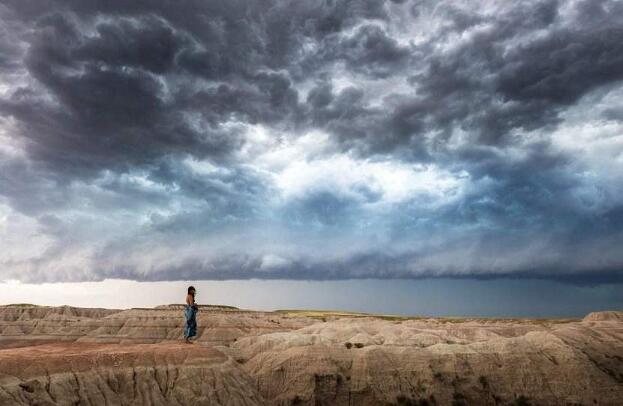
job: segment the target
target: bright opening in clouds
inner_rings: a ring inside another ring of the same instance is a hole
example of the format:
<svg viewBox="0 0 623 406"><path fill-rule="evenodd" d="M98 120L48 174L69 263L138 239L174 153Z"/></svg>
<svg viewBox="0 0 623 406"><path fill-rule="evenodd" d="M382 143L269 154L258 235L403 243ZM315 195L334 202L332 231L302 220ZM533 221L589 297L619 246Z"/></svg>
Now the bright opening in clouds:
<svg viewBox="0 0 623 406"><path fill-rule="evenodd" d="M487 277L546 278L574 282L621 281L623 266L623 2L613 0L496 2L492 1L190 1L186 2L7 0L0 7L0 279L34 283L95 281L118 278L143 281L201 279L347 279L352 278Z"/></svg>

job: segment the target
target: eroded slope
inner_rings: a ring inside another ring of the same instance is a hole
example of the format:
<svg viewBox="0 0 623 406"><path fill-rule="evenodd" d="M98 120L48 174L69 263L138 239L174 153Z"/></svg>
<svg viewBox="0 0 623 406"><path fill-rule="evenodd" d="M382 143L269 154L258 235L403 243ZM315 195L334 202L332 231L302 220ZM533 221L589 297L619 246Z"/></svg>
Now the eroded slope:
<svg viewBox="0 0 623 406"><path fill-rule="evenodd" d="M0 344L6 349L0 350L0 404L100 404L123 405L127 404L370 405L463 405L467 404L488 405L619 405L623 395L623 312L592 313L583 320L412 319L392 317L367 317L361 314L303 312L256 312L225 308L203 308L199 315L199 337L194 345L181 344L183 317L177 306L164 306L156 309L134 309L122 311L66 308L0 308ZM32 346L47 341L55 343Z"/></svg>

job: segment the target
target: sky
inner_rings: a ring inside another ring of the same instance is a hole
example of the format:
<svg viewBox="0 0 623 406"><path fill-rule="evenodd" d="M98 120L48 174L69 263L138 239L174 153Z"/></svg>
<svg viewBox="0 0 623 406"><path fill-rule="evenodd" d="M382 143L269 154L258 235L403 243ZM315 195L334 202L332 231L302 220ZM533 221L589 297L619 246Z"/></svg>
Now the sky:
<svg viewBox="0 0 623 406"><path fill-rule="evenodd" d="M527 1L332 1L188 1L4 0L0 6L0 280L26 284L95 282L107 280L139 281L238 280L325 281L375 280L389 287L392 280L488 280L500 278L582 286L622 283L623 279L623 1Z"/></svg>
<svg viewBox="0 0 623 406"><path fill-rule="evenodd" d="M125 309L135 307L152 307L164 304L182 303L190 282L197 290L196 299L199 304L219 304L254 310L307 309L355 311L406 316L568 318L580 318L594 311L623 309L623 284L572 285L552 280L499 278L484 281L471 279L427 278L423 279L357 279L332 281L257 279L213 281L161 281L151 282L113 279L95 282L79 282L31 284L14 281L0 283L0 304L29 303L39 305L90 307Z"/></svg>

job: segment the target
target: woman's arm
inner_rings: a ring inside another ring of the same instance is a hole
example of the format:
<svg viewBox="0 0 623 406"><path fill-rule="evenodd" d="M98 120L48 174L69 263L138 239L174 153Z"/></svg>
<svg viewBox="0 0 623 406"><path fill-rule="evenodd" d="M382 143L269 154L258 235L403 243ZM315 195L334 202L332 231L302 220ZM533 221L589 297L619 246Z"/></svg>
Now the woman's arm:
<svg viewBox="0 0 623 406"><path fill-rule="evenodd" d="M194 299L192 295L190 294L188 294L186 298L186 303L190 306L194 305Z"/></svg>

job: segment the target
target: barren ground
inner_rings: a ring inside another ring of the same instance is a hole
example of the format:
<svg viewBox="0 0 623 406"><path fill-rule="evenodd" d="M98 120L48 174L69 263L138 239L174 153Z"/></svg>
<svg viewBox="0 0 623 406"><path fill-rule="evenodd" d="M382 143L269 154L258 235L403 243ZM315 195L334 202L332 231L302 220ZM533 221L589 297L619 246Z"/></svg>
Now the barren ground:
<svg viewBox="0 0 623 406"><path fill-rule="evenodd" d="M296 311L259 312L212 306L202 307L198 317L199 335L194 345L181 343L183 317L180 305L144 309L116 310L21 305L0 307L0 405L390 405L623 405L623 312L598 312L577 320L480 319L458 318L414 318L346 312Z"/></svg>

